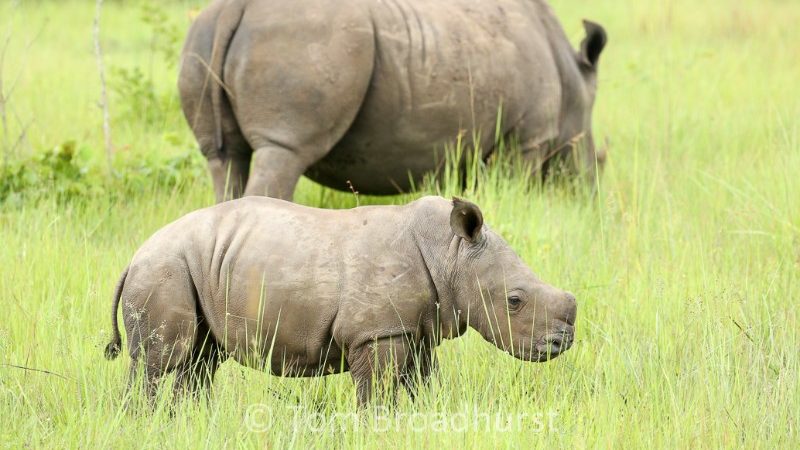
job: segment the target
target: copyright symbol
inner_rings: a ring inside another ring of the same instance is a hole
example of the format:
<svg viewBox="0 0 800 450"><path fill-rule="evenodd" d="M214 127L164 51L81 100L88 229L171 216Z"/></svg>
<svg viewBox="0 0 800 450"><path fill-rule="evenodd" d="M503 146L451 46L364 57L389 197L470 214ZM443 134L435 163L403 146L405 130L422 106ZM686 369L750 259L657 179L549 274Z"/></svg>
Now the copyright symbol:
<svg viewBox="0 0 800 450"><path fill-rule="evenodd" d="M273 421L273 417L270 408L264 404L252 404L247 407L244 423L248 431L258 433L262 433L267 431L272 427Z"/></svg>

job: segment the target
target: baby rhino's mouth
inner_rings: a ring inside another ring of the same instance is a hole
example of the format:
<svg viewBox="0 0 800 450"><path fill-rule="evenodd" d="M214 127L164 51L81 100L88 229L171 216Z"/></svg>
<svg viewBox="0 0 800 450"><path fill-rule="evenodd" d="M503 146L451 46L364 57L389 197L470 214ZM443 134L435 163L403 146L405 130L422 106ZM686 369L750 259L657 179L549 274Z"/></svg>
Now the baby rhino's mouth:
<svg viewBox="0 0 800 450"><path fill-rule="evenodd" d="M552 359L565 352L572 346L574 339L574 326L568 325L558 332L549 334L545 336L534 346L535 354L533 359L539 362L545 361Z"/></svg>

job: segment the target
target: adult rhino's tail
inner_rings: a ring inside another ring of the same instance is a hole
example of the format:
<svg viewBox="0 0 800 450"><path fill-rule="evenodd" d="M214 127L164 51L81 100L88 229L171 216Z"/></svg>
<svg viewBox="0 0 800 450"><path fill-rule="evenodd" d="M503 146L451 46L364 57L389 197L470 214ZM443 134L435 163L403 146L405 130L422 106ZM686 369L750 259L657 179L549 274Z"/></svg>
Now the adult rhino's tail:
<svg viewBox="0 0 800 450"><path fill-rule="evenodd" d="M218 0L200 14L190 30L183 53L179 83L179 89L186 118L198 139L202 151L207 152L212 145L214 151L219 151L223 145L223 110L226 106L223 101L226 89L223 79L223 69L230 43L240 23L244 13L246 0Z"/></svg>
<svg viewBox="0 0 800 450"><path fill-rule="evenodd" d="M115 359L121 351L122 339L119 331L117 313L118 308L124 284L128 274L129 267L126 267L117 284L115 289L112 307L112 328L113 336L111 342L105 347L105 355L106 359L111 360Z"/></svg>

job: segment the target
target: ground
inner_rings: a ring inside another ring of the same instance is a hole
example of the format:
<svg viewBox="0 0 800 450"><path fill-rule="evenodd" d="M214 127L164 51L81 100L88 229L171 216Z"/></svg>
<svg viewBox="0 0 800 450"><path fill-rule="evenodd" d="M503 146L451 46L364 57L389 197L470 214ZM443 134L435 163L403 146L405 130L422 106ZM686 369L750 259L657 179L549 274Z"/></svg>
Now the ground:
<svg viewBox="0 0 800 450"><path fill-rule="evenodd" d="M413 404L403 395L396 411L373 416L356 411L354 389L348 374L299 380L277 378L227 362L220 371L211 403L180 403L172 417L163 400L153 415L125 413L120 406L128 355L107 363L102 350L110 335L111 294L116 281L137 247L156 229L187 212L213 203L213 195L207 175L170 185L145 185L121 195L108 187L83 200L38 194L0 203L0 392L1 442L11 447L234 447L556 447L746 447L787 448L798 447L800 248L800 73L800 3L774 0L683 0L607 1L553 0L553 6L574 44L582 38L581 17L604 24L610 39L600 64L600 84L594 122L599 145L608 145L609 161L597 196L583 196L557 186L527 189L523 177L507 177L498 169L482 170L478 187L462 194L482 206L488 224L501 233L543 280L576 293L579 304L576 344L566 355L546 364L522 363L498 351L473 332L440 348L441 373ZM5 105L8 127L0 127L4 161L24 160L70 140L76 141L82 163L95 177L120 178L106 174L98 80L92 41L93 1L4 2L0 8L0 40L11 36L3 67L5 93L19 74L18 83ZM111 71L137 68L153 82L154 99L139 105L119 87L111 89L115 171L122 172L135 160L157 161L188 152L194 144L174 102L176 69L165 63L171 56L170 26L182 35L201 2L177 1L160 7L167 19L142 22L142 1L108 1L101 16L102 38L110 81L123 79ZM329 191L304 179L295 198L301 203L322 207L350 207L358 203L401 203L436 190L389 198L367 198ZM437 192L455 194L454 183L446 184Z"/></svg>

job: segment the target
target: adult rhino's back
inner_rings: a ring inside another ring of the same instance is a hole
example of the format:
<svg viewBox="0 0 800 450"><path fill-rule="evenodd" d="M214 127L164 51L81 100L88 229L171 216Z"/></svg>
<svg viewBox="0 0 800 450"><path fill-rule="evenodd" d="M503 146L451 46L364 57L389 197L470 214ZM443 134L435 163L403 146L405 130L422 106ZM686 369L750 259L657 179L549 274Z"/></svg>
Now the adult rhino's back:
<svg viewBox="0 0 800 450"><path fill-rule="evenodd" d="M219 201L224 198L226 185L234 196L244 193L290 198L301 173L333 188L349 189L348 181L362 193L389 194L405 189L442 163L445 144L480 133L483 154L491 153L496 131L516 134L538 162L548 160L552 147L568 154L573 138L587 134L593 95L594 66L606 37L599 27L589 34L583 52L575 54L546 4L533 0L500 0L491 2L406 0L402 1L352 0L346 2L254 0L219 0L204 12L193 27L185 47L180 86L185 113L209 162ZM496 130L499 112L503 115L500 129ZM251 157L254 168L248 180Z"/></svg>

